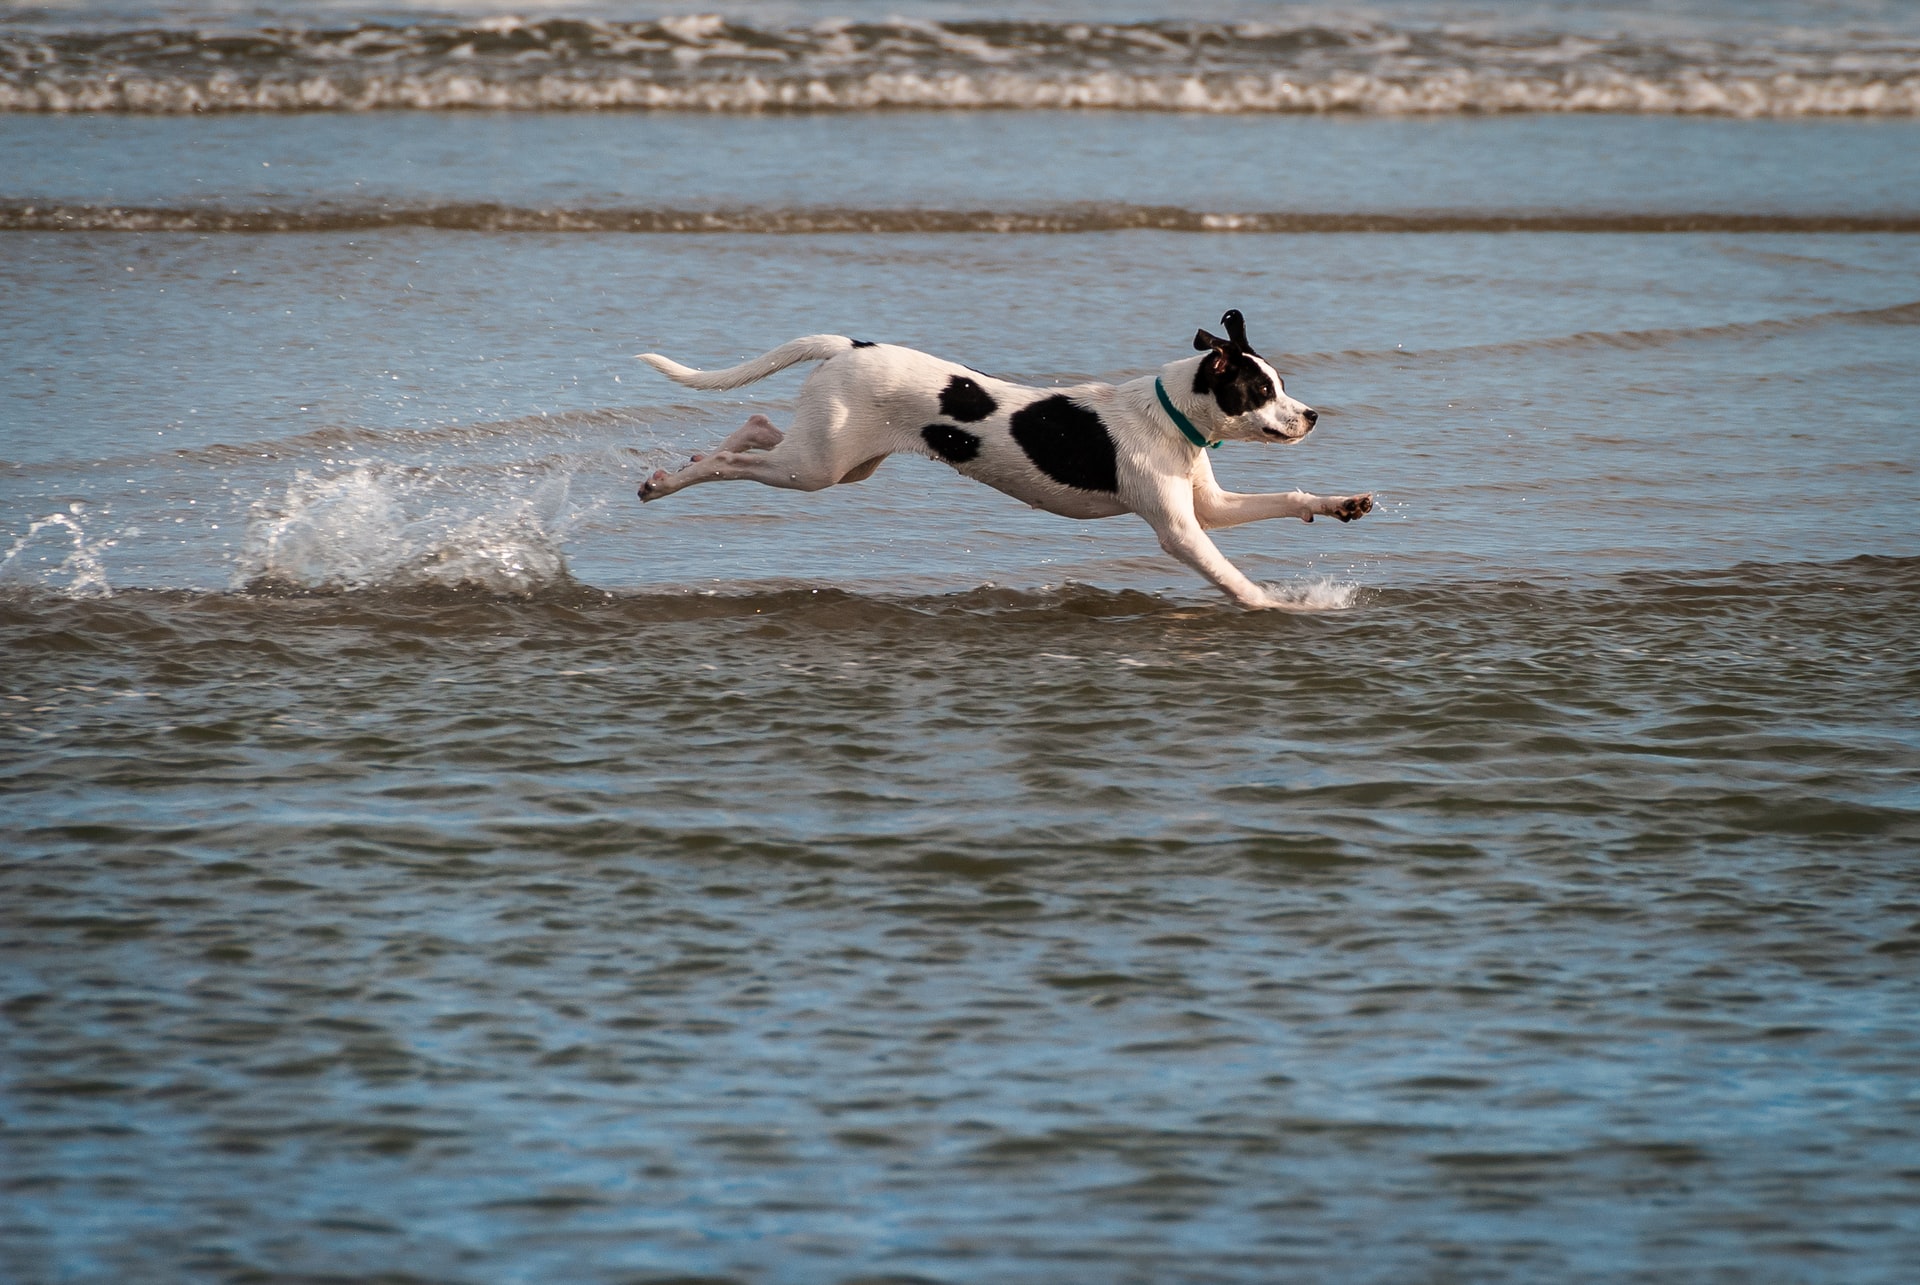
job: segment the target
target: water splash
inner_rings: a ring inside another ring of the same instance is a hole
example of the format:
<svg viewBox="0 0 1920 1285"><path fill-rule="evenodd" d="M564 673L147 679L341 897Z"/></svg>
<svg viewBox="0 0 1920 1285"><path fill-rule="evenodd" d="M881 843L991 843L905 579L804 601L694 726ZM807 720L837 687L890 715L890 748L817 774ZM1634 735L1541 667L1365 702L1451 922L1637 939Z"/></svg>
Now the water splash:
<svg viewBox="0 0 1920 1285"><path fill-rule="evenodd" d="M54 513L30 523L27 529L0 559L0 584L36 579L43 586L71 598L107 598L112 596L103 561L104 553L118 542L113 539L89 539L80 519L84 506L75 502L66 513ZM61 530L67 534L71 545L59 562L49 568L46 564L57 550L41 553L38 570L29 570L27 555L42 533L51 530Z"/></svg>
<svg viewBox="0 0 1920 1285"><path fill-rule="evenodd" d="M1351 608L1357 602L1361 586L1356 583L1336 581L1328 576L1315 580L1263 585L1271 608L1300 612L1342 611Z"/></svg>
<svg viewBox="0 0 1920 1285"><path fill-rule="evenodd" d="M562 548L570 475L543 476L523 495L458 495L424 471L365 464L329 477L299 472L282 497L255 502L232 579L235 589L351 591L417 588L473 589L501 595L526 596L564 582L568 575Z"/></svg>

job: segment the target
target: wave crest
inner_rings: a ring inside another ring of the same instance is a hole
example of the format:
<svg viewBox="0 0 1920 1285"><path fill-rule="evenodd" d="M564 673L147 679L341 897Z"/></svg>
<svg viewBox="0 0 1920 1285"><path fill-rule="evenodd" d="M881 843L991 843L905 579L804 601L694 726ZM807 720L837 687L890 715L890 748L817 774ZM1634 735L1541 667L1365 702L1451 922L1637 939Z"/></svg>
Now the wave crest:
<svg viewBox="0 0 1920 1285"><path fill-rule="evenodd" d="M399 109L789 111L854 111L880 109L1112 109L1218 113L1349 112L1416 114L1553 111L1785 116L1920 114L1920 43L1904 37L1783 30L1734 38L1621 34L1603 39L1561 32L1399 28L1371 22L1268 23L828 22L785 29L695 16L646 22L502 19L474 24L365 25L331 30L0 33L0 111L172 113Z"/></svg>
<svg viewBox="0 0 1920 1285"><path fill-rule="evenodd" d="M1920 212L1840 213L1752 213L1732 211L1658 211L1506 212L1493 211L1331 212L1293 211L1222 212L1126 203L1086 203L1031 210L804 207L695 210L622 207L530 208L475 201L416 205L326 203L303 207L239 208L219 205L113 206L0 199L0 231L267 233L352 232L404 227L483 232L808 235L813 234L1035 234L1149 230L1200 234L1447 233L1900 233L1920 232Z"/></svg>

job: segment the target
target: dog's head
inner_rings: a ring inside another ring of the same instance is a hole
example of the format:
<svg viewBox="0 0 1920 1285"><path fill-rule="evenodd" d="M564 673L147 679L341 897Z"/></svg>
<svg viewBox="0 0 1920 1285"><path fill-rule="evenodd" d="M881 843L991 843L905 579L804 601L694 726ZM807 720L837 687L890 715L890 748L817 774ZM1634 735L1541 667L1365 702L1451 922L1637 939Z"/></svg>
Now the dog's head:
<svg viewBox="0 0 1920 1285"><path fill-rule="evenodd" d="M1280 374L1248 345L1243 316L1238 310L1229 310L1221 320L1229 335L1224 340L1199 329L1193 346L1205 355L1197 363L1192 378L1192 391L1197 397L1208 398L1218 407L1219 421L1211 428L1214 435L1223 439L1295 443L1309 433L1318 417L1317 412L1287 395Z"/></svg>

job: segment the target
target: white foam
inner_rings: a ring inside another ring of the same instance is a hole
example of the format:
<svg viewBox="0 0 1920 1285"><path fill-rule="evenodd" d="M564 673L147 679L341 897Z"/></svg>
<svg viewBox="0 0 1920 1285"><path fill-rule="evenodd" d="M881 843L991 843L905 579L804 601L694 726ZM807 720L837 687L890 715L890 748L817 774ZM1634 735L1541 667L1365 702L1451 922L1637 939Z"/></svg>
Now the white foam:
<svg viewBox="0 0 1920 1285"><path fill-rule="evenodd" d="M245 111L493 110L862 111L891 108L1135 110L1209 114L1336 113L1427 115L1525 112L1673 114L1741 117L1920 116L1920 75L1792 74L1758 75L1690 70L1674 75L1645 75L1612 70L1546 75L1452 69L1390 76L1345 70L1317 76L1287 72L1170 75L1165 73L902 70L856 75L739 75L713 79L665 80L644 74L538 75L471 70L436 70L391 74L356 68L299 75L156 75L148 73L73 75L24 83L0 79L0 112L120 112L168 114Z"/></svg>
<svg viewBox="0 0 1920 1285"><path fill-rule="evenodd" d="M32 522L0 560L0 582L37 582L40 586L71 598L104 598L112 596L103 561L104 553L118 542L107 538L89 539L80 519L84 508L76 502L67 513L54 513ZM69 544L59 562L48 566L52 554L43 550L36 564L32 552L43 532L64 532Z"/></svg>
<svg viewBox="0 0 1920 1285"><path fill-rule="evenodd" d="M451 494L428 474L364 463L345 473L323 476L300 471L281 497L255 502L233 576L235 588L285 588L340 591L429 587L471 589L522 597L565 581L568 572L561 546L569 488L568 475L548 475L519 494Z"/></svg>
<svg viewBox="0 0 1920 1285"><path fill-rule="evenodd" d="M1702 113L1741 116L1920 114L1920 41L1912 28L1823 30L1781 25L1641 22L1612 33L1469 21L1399 27L1359 17L1294 11L1289 21L1236 23L1184 20L1138 23L893 19L762 26L708 14L626 22L497 15L470 25L433 22L259 29L237 42L233 31L0 31L0 110L173 112L480 108L859 111L880 108L1096 108L1228 113L1345 111L1399 114L1523 111Z"/></svg>
<svg viewBox="0 0 1920 1285"><path fill-rule="evenodd" d="M1313 580L1263 585L1270 607L1282 610L1305 612L1344 611L1355 605L1361 588L1358 584L1337 581L1329 577Z"/></svg>

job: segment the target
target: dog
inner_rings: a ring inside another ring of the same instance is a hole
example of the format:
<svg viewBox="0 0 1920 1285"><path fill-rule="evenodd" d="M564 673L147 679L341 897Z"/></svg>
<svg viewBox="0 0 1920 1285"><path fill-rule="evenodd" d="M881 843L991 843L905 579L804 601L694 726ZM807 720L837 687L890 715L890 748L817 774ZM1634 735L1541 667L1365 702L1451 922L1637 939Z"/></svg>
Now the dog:
<svg viewBox="0 0 1920 1285"><path fill-rule="evenodd" d="M646 503L703 482L745 480L806 492L866 480L893 453L923 454L1043 511L1080 520L1136 513L1154 529L1161 547L1247 608L1291 606L1244 575L1215 547L1206 530L1273 518L1356 520L1373 510L1372 494L1324 497L1300 491L1243 495L1222 490L1215 480L1209 452L1226 440L1297 443L1313 430L1318 412L1286 394L1280 373L1249 346L1242 313L1230 309L1222 319L1226 339L1198 330L1193 342L1197 353L1130 382L1041 389L1014 384L906 347L823 334L800 337L724 371L698 371L651 352L637 357L684 386L708 390L738 389L800 362L820 362L802 386L792 426L784 433L756 413L716 448L674 472L656 471L638 490Z"/></svg>

